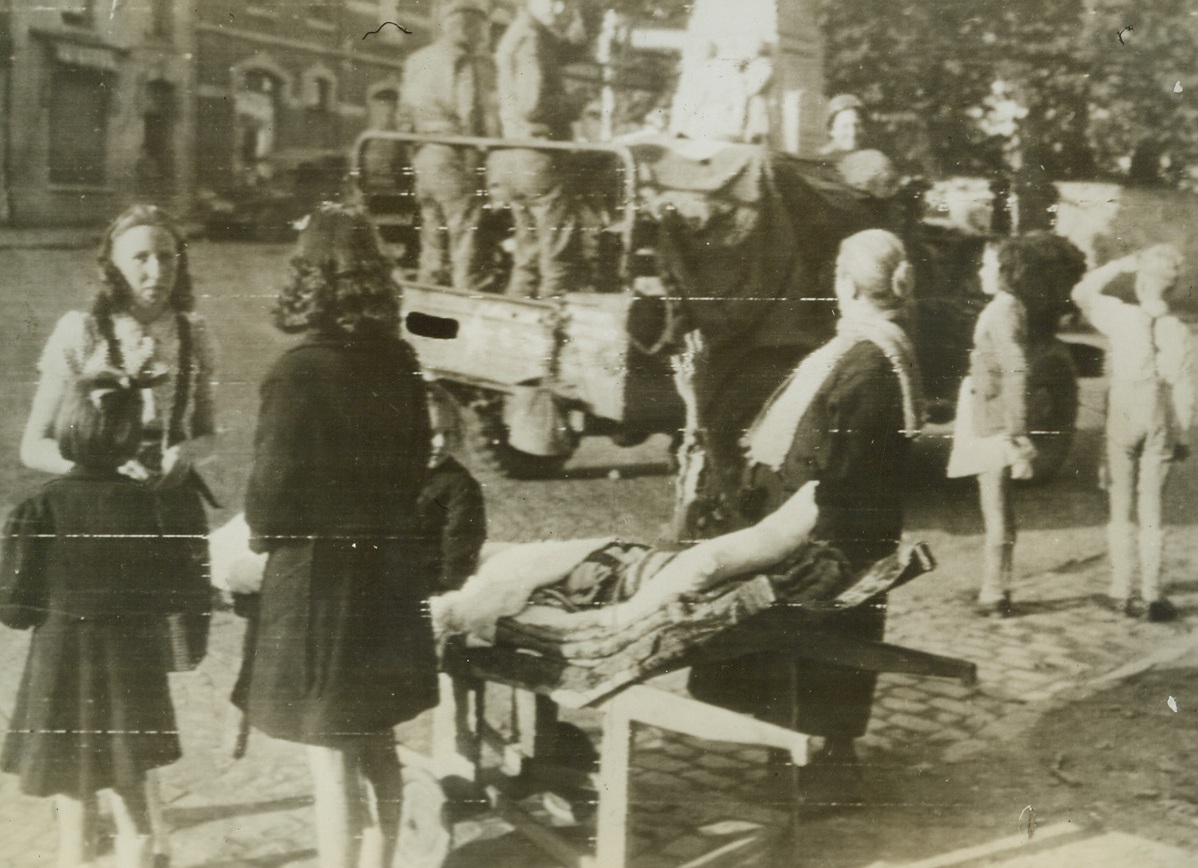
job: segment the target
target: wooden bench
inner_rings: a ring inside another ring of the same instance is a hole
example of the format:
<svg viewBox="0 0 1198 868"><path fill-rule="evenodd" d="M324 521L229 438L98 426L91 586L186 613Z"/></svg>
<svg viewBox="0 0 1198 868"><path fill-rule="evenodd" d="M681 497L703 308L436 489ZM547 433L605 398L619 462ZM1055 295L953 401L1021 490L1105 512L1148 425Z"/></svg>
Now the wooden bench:
<svg viewBox="0 0 1198 868"><path fill-rule="evenodd" d="M622 868L628 860L629 775L635 725L650 726L696 738L772 748L788 753L792 761L788 776L790 819L787 832L798 865L800 810L799 770L807 761L807 735L682 696L661 687L651 678L605 691L601 687L587 692L560 688L570 664L506 647L470 648L459 642L450 642L444 655L442 700L434 720L434 767L439 774L462 776L485 788L494 809L508 822L565 865L580 868ZM876 671L953 678L971 685L977 678L974 664L878 642L848 641L816 630L799 642L792 634L783 637L768 626L753 630L754 642L762 648L796 649L805 658ZM520 801L531 793L556 790L597 792L598 798L594 848L540 822ZM604 714L598 774L543 760L553 755L559 709L599 708ZM713 866L732 857L742 860L776 843L761 835L740 838L681 867ZM504 685L512 690L511 731L500 731L487 721L486 685ZM490 755L499 758L494 768L484 765ZM789 720L796 720L797 709L792 701Z"/></svg>

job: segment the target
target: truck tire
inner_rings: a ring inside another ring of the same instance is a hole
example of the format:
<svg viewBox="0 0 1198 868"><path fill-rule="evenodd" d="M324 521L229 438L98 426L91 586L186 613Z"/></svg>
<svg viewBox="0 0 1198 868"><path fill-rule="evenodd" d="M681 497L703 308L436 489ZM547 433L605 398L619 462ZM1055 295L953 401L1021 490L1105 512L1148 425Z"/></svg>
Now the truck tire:
<svg viewBox="0 0 1198 868"><path fill-rule="evenodd" d="M1053 478L1064 464L1073 441L1079 404L1079 391L1077 371L1068 348L1063 342L1055 339L1029 349L1027 392L1027 418L1029 435L1038 452L1033 462L1032 484L1044 483Z"/></svg>
<svg viewBox="0 0 1198 868"><path fill-rule="evenodd" d="M511 479L526 480L551 478L560 474L570 455L552 456L540 456L521 451L510 445L508 429L503 420L504 395L500 393L482 392L468 402L464 408L465 435L471 456L478 467Z"/></svg>

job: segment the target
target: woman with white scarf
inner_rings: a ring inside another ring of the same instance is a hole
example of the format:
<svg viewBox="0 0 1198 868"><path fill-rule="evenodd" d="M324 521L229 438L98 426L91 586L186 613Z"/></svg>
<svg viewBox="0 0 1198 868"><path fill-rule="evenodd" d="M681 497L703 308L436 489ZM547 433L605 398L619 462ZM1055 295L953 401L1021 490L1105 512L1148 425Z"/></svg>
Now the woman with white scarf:
<svg viewBox="0 0 1198 868"><path fill-rule="evenodd" d="M890 232L876 229L857 233L842 242L836 266L835 289L841 317L835 338L805 359L760 412L744 440L747 453L745 520L750 523L771 512L810 480L820 482L816 494L819 516L812 538L838 547L858 570L897 550L902 529L901 488L909 445L920 425L921 392L913 348L898 320L911 292L912 274L902 241ZM830 770L837 798L850 796L859 775L853 741L866 732L876 678L874 672L756 653L725 663L697 666L692 672L690 690L700 699L796 728L825 741L812 760ZM878 641L884 633L885 603L861 607L820 624L820 628L845 636ZM798 720L790 720L790 691L797 692ZM790 662L797 664L797 682L790 686Z"/></svg>

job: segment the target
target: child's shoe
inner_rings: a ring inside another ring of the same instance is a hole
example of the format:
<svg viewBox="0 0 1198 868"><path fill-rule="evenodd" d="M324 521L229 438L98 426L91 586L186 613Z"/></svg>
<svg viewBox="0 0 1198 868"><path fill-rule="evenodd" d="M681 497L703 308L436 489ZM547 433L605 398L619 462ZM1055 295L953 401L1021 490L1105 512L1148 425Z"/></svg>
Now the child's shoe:
<svg viewBox="0 0 1198 868"><path fill-rule="evenodd" d="M1117 596L1106 593L1094 594L1093 600L1101 607L1116 614L1120 614L1132 619L1137 619L1144 614L1144 607L1142 601L1136 596Z"/></svg>
<svg viewBox="0 0 1198 868"><path fill-rule="evenodd" d="M1163 597L1150 602L1147 607L1147 620L1154 623L1164 623L1176 620L1179 614L1177 608L1167 599Z"/></svg>
<svg viewBox="0 0 1198 868"><path fill-rule="evenodd" d="M1014 613L1014 607L1010 592L1003 592L1001 596L996 599L990 600L979 598L975 606L975 613L981 617L1010 618Z"/></svg>

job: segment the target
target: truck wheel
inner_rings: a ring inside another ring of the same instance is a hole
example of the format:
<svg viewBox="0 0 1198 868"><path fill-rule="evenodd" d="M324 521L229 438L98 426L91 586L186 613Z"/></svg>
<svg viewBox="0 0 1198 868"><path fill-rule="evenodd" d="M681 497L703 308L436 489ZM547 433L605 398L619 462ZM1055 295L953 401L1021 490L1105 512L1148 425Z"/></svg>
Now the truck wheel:
<svg viewBox="0 0 1198 868"><path fill-rule="evenodd" d="M503 394L487 393L473 400L465 406L465 417L467 444L476 465L511 479L528 480L550 478L559 475L570 455L556 456L539 456L518 450L510 445L508 428L503 421Z"/></svg>
<svg viewBox="0 0 1198 868"><path fill-rule="evenodd" d="M1076 369L1067 346L1058 339L1029 350L1029 368L1027 386L1027 416L1029 435L1037 451L1033 466L1032 484L1045 482L1052 478L1062 467L1070 449L1074 435L1079 404L1079 389Z"/></svg>

